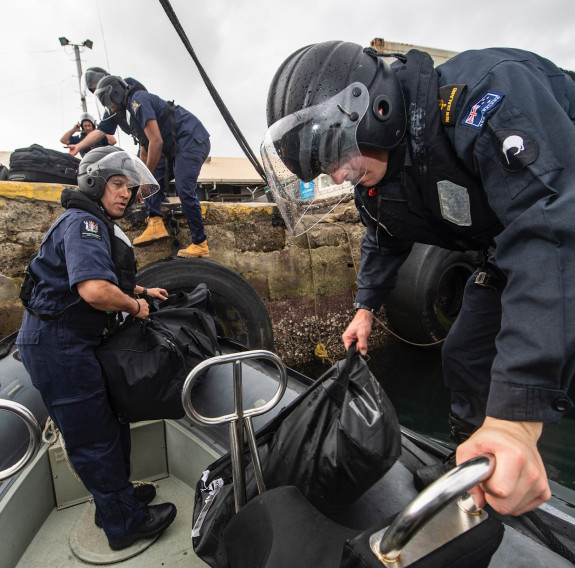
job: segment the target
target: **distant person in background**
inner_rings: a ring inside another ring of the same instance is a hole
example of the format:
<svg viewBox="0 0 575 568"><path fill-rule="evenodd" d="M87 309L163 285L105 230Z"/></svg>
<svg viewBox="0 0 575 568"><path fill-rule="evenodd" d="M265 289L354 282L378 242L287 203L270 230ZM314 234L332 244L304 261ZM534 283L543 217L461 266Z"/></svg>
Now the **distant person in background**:
<svg viewBox="0 0 575 568"><path fill-rule="evenodd" d="M201 206L196 194L197 180L202 166L209 154L210 148L209 134L198 118L182 107L166 101L150 93L140 84L134 81L130 83L118 76L104 75L98 83L95 94L108 111L97 129L80 143L68 146L73 156L108 133L114 133L117 126L130 133L140 143L140 157L154 174L161 187L170 180L172 171L175 175L176 187L189 228L192 242L187 248L179 250L177 256L187 258L209 258L209 250L203 224ZM144 233L132 241L135 246L144 246L170 237L163 223L161 207L163 191L146 200L148 215L148 225Z"/></svg>
<svg viewBox="0 0 575 568"><path fill-rule="evenodd" d="M80 117L79 121L68 131L61 137L60 142L66 145L73 144L77 144L83 140L88 134L95 130L97 124L94 118L88 113L83 113ZM89 151L97 147L104 147L109 145L114 146L117 142L113 134L108 134L96 143L88 147L83 149L80 153L82 157ZM81 134L75 134L79 132Z"/></svg>

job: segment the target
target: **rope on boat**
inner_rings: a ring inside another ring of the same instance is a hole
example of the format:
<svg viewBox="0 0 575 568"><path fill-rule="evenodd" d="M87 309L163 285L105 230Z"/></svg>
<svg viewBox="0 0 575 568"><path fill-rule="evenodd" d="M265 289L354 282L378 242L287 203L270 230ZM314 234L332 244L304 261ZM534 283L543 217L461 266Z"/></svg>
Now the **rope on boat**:
<svg viewBox="0 0 575 568"><path fill-rule="evenodd" d="M64 439L59 430L55 425L52 419L49 417L46 422L42 435L42 440L49 445L52 445L59 441L60 443L65 461L69 470L77 481L81 482L81 481L69 459L69 458Z"/></svg>

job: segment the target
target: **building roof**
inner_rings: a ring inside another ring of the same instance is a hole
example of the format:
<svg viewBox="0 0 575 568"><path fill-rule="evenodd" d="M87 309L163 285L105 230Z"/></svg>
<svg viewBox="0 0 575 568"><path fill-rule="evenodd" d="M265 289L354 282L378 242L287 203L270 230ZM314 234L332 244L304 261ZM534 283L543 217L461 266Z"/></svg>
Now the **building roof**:
<svg viewBox="0 0 575 568"><path fill-rule="evenodd" d="M259 175L251 163L247 158L232 158L212 157L210 156L203 165L198 180L199 183L208 183L212 182L216 183L239 184L255 184L253 185L265 184Z"/></svg>
<svg viewBox="0 0 575 568"><path fill-rule="evenodd" d="M388 54L399 53L405 54L411 49L417 49L428 53L432 57L435 66L445 62L446 61L457 54L457 52L442 49L419 46L404 43L387 41L382 38L374 38L369 45L382 53Z"/></svg>

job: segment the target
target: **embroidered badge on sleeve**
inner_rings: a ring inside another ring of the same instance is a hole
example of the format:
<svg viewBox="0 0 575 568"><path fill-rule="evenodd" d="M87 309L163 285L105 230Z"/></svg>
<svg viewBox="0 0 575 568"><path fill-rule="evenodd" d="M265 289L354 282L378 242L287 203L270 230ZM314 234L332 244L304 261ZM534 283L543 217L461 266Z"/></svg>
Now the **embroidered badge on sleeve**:
<svg viewBox="0 0 575 568"><path fill-rule="evenodd" d="M504 94L492 91L485 94L479 101L474 104L461 122L463 124L478 129L482 127L485 121L487 113L491 111L504 98Z"/></svg>
<svg viewBox="0 0 575 568"><path fill-rule="evenodd" d="M439 88L439 107L440 109L442 122L447 125L455 124L456 120L455 111L458 100L466 86L465 84L455 84L451 85L446 85Z"/></svg>
<svg viewBox="0 0 575 568"><path fill-rule="evenodd" d="M517 172L536 160L539 154L539 150L535 141L526 133L518 130L501 129L494 132L493 137L495 143L499 149L498 153L500 162L505 169L512 172Z"/></svg>
<svg viewBox="0 0 575 568"><path fill-rule="evenodd" d="M93 239L102 240L101 231L100 227L97 221L91 219L87 220L84 220L81 225L81 238L86 239Z"/></svg>

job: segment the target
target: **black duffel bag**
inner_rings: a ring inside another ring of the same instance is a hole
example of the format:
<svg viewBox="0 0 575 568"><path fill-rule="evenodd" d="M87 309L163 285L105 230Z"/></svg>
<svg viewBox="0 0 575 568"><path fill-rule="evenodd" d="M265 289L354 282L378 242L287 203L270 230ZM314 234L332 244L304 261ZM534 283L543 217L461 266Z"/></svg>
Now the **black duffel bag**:
<svg viewBox="0 0 575 568"><path fill-rule="evenodd" d="M7 179L11 181L40 182L70 184L77 185L77 175L80 159L67 153L45 148L37 143L27 147L14 150L10 156L9 167Z"/></svg>
<svg viewBox="0 0 575 568"><path fill-rule="evenodd" d="M183 384L190 371L200 362L219 353L216 330L216 323L210 296L206 284L200 284L194 291L188 294L181 292L160 303L156 302L152 305L148 320L142 320L130 316L113 332L107 336L96 350L96 355L102 367L113 412L121 423L130 423L145 420L182 418L184 414L181 399Z"/></svg>
<svg viewBox="0 0 575 568"><path fill-rule="evenodd" d="M357 353L353 344L348 351L346 359L335 364L301 395L283 410L267 425L259 431L256 437L266 489L292 484L322 513L329 514L354 502L386 473L399 457L401 450L400 427L394 407L382 388L370 371L365 360ZM230 453L210 465L196 488L194 511L193 546L197 555L212 567L224 568L228 566L223 537L224 529L235 513L232 483L232 467ZM258 493L247 447L245 451L246 475L246 501L252 499Z"/></svg>

